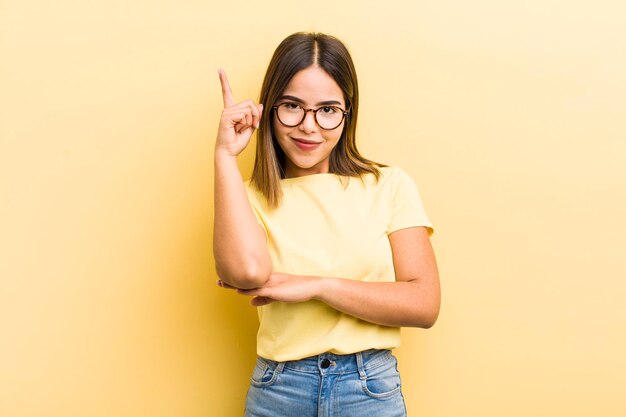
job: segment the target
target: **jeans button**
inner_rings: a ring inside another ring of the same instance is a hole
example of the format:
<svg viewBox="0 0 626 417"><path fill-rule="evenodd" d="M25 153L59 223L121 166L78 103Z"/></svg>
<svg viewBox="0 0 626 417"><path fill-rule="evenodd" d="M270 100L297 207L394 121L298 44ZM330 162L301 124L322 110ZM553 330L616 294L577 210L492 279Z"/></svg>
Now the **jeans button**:
<svg viewBox="0 0 626 417"><path fill-rule="evenodd" d="M321 368L325 369L329 367L331 365L331 361L328 359L326 358L322 360L321 364Z"/></svg>

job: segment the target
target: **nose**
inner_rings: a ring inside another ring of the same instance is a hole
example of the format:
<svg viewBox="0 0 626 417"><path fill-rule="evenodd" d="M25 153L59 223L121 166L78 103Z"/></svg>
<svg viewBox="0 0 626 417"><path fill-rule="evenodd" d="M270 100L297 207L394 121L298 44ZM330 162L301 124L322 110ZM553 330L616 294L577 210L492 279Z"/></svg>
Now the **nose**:
<svg viewBox="0 0 626 417"><path fill-rule="evenodd" d="M299 126L301 130L307 133L310 133L316 130L317 126L315 119L315 115L312 110L311 112L310 110L306 112L304 120L303 120Z"/></svg>

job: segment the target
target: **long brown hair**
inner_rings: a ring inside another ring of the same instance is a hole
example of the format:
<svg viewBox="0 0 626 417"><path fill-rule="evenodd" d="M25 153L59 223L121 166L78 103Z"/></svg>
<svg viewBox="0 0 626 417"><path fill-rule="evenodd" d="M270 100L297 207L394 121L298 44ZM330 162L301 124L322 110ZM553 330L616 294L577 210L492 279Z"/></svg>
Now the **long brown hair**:
<svg viewBox="0 0 626 417"><path fill-rule="evenodd" d="M345 45L335 37L319 33L294 33L284 39L276 49L268 67L263 83L259 100L264 106L263 113L257 133L257 140L255 164L250 182L265 196L270 207L277 207L283 198L279 180L285 178L285 155L276 140L273 130L272 115L274 106L293 76L298 72L313 65L319 66L331 76L341 89L349 112L346 116L342 134L338 143L331 153L329 163L329 172L344 176L359 177L371 172L378 179L380 175L379 167L383 165L364 158L357 150L355 138L359 101L357 77L352 59Z"/></svg>

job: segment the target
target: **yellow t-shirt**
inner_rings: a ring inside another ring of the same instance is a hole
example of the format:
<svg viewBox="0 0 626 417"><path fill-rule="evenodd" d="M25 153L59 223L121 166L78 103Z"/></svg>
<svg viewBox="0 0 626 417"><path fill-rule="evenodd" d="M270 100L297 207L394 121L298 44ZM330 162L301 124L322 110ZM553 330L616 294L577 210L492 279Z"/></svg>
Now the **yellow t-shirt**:
<svg viewBox="0 0 626 417"><path fill-rule="evenodd" d="M403 170L393 167L383 167L378 183L372 174L365 175L363 179L344 177L333 174L318 174L281 180L283 199L279 207L272 210L268 208L262 195L247 182L246 186L250 203L259 221L265 230L274 271L302 275L339 277L370 282L395 281L392 254L387 234L400 229L416 226L425 226L432 234L432 226L425 212L415 183ZM316 300L294 304L277 302L258 308L260 323L257 339L257 352L259 356L276 361L294 360L327 352L345 354L371 349L390 349L400 345L400 329L371 323L338 311L322 302Z"/></svg>

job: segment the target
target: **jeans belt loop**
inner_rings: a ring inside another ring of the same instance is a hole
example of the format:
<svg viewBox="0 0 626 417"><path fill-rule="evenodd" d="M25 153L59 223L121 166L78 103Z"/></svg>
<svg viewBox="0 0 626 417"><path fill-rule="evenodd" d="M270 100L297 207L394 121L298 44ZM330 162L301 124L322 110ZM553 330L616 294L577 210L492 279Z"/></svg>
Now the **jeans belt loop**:
<svg viewBox="0 0 626 417"><path fill-rule="evenodd" d="M357 366L360 377L361 380L365 380L366 378L365 368L364 368L362 352L357 352L356 355L355 353L356 357Z"/></svg>
<svg viewBox="0 0 626 417"><path fill-rule="evenodd" d="M281 374L283 371L284 365L285 367L285 363L283 360L282 362L278 362L277 367L276 365L275 371L277 374Z"/></svg>

